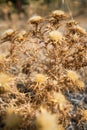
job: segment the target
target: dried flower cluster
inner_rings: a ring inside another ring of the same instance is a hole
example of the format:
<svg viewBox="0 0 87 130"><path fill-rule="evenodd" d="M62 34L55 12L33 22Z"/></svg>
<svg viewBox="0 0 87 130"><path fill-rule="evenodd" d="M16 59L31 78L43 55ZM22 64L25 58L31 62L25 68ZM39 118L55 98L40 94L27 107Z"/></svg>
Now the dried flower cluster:
<svg viewBox="0 0 87 130"><path fill-rule="evenodd" d="M0 56L0 120L0 129L5 130L54 130L69 130L69 128L76 129L82 130L80 126L86 122L87 122L87 112L86 107L87 100L85 96L87 91L86 80L83 79L81 72L81 70L87 67L87 33L77 22L73 20L69 20L66 14L62 11L57 10L52 12L50 16L46 18L42 18L41 16L34 16L28 20L27 29L19 31L10 29L1 35L0 42L1 42L0 46L4 45L3 46L7 48L7 53L3 55L2 53ZM73 121L77 124L73 126ZM2 52L1 47L0 50ZM79 114L79 110L81 111Z"/></svg>

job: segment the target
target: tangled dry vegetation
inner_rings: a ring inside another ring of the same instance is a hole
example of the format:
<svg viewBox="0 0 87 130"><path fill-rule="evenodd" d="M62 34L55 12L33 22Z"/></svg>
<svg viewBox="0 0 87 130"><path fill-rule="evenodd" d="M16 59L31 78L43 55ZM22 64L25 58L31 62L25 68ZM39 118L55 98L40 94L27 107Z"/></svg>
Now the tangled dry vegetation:
<svg viewBox="0 0 87 130"><path fill-rule="evenodd" d="M63 11L56 10L51 13L52 14L45 18L43 18L40 16L34 16L28 20L27 25L27 29L22 31L15 29L16 30L10 29L6 30L0 37L0 130L82 130L86 130L87 128L87 78L87 32L82 28L79 25L75 20L71 20Z"/></svg>

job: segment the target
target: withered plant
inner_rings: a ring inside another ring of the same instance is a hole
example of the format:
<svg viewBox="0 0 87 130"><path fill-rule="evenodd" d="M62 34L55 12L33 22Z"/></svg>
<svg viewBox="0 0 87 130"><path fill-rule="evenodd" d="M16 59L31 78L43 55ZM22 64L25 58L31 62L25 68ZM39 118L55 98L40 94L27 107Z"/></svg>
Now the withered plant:
<svg viewBox="0 0 87 130"><path fill-rule="evenodd" d="M17 30L15 31L11 29L6 31L1 37L0 42L4 44L4 41L8 41L10 46L8 51L8 55L2 56L1 54L0 61L0 116L1 122L0 129L4 130L9 130L13 129L20 130L62 130L67 130L73 124L73 120L76 122L81 124L82 122L87 121L87 113L86 109L81 109L80 119L75 119L78 114L78 107L84 107L82 102L87 89L86 84L86 79L85 81L80 73L81 69L87 67L87 32L81 27L79 25L75 20L71 20L67 19L67 15L62 11L57 10L53 11L49 17L42 18L41 16L34 16L29 19L27 26L28 30ZM73 99L74 95L78 94L77 99ZM82 94L81 102L78 101Z"/></svg>

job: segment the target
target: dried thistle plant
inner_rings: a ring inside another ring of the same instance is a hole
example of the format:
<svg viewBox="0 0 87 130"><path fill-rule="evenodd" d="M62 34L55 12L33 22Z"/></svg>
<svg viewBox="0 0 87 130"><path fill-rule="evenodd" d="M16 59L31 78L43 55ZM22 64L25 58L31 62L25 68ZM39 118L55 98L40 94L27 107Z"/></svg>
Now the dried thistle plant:
<svg viewBox="0 0 87 130"><path fill-rule="evenodd" d="M1 93L0 102L0 117L4 117L2 113L6 112L9 113L5 115L6 119L5 121L6 129L14 129L16 128L25 130L26 129L35 130L37 125L37 130L49 130L53 129L58 130L66 130L72 121L72 116L74 112L77 115L75 108L78 108L78 105L75 106L72 102L72 94L80 93L78 94L83 96L86 91L86 84L78 73L81 68L87 66L87 57L86 44L87 40L86 35L86 31L80 27L78 23L74 20L68 20L66 14L62 11L57 10L52 12L50 16L46 18L42 18L41 16L34 16L29 19L28 24L29 30L18 31L10 30L7 31L3 38L7 41L10 40L10 44L9 55L5 56L5 60L1 55L0 60L1 66L5 64L5 69L6 70L2 69L0 75L0 95ZM81 112L81 120L87 120L85 117L87 112ZM8 107L7 109L5 108L11 104L9 103L13 103L13 107ZM40 106L44 106L45 107L40 110ZM22 119L20 125L20 115ZM13 125L9 124L12 120ZM15 70L16 72L18 67L18 71L15 75ZM14 118L17 119L15 123ZM21 83L17 82L21 80ZM68 101L68 97L69 99L71 101ZM36 114L39 110L40 112ZM55 113L55 116L52 114ZM50 112L46 111L49 110ZM11 76L12 73L12 78Z"/></svg>

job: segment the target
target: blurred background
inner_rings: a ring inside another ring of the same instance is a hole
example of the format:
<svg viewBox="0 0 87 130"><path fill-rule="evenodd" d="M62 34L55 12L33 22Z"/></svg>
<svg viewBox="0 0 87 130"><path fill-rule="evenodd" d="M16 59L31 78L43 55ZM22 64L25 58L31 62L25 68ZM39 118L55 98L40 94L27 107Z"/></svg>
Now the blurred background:
<svg viewBox="0 0 87 130"><path fill-rule="evenodd" d="M87 0L0 0L0 29L4 28L3 27L7 28L13 26L11 27L15 27L15 26L19 28L21 27L23 28L25 26L27 19L33 15L37 14L42 16L46 16L46 15L50 14L51 11L56 9L66 11L64 12L71 13L74 18L85 28L87 29Z"/></svg>

